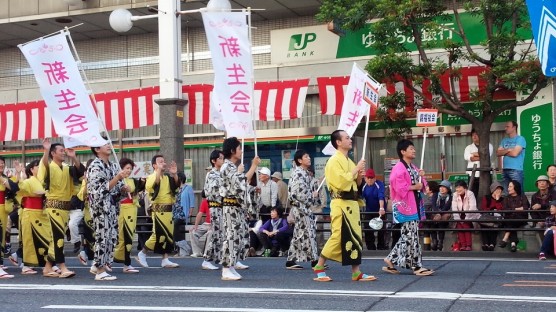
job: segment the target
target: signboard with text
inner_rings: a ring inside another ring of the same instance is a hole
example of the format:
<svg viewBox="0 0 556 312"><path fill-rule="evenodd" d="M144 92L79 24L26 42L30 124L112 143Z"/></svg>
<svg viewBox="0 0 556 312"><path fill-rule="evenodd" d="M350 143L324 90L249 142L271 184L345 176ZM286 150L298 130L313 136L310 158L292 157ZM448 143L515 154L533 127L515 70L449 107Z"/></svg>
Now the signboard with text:
<svg viewBox="0 0 556 312"><path fill-rule="evenodd" d="M553 1L526 0L527 5L531 22L531 26L533 33L538 55L544 75L552 77L556 75L556 2L552 0Z"/></svg>
<svg viewBox="0 0 556 312"><path fill-rule="evenodd" d="M416 125L419 127L425 127L436 126L438 119L438 110L434 109L418 109L417 112L416 121Z"/></svg>
<svg viewBox="0 0 556 312"><path fill-rule="evenodd" d="M335 59L336 57L336 50L329 47L338 47L339 37L327 30L327 25L325 25L276 30L271 30L271 64L302 62Z"/></svg>
<svg viewBox="0 0 556 312"><path fill-rule="evenodd" d="M551 87L549 86L540 91L533 102L525 106L517 107L518 127L519 134L525 138L527 146L525 150L524 169L524 191L529 192L536 191L535 182L538 176L546 174L546 167L550 164L554 163L554 145L553 104ZM529 94L518 93L517 100L521 100Z"/></svg>
<svg viewBox="0 0 556 312"><path fill-rule="evenodd" d="M441 114L442 125L447 126L451 126L469 124L469 122L462 117L448 114ZM495 118L494 122L505 122L513 120L516 120L516 109L512 108L504 111L499 115ZM482 111L481 107L476 105L472 103L468 103L463 105L469 113L478 118L482 117ZM504 101L495 102L494 106L502 105L508 102Z"/></svg>
<svg viewBox="0 0 556 312"><path fill-rule="evenodd" d="M275 30L271 31L271 63L276 64L335 59L378 55L378 51L372 47L374 40L372 23L368 23L357 31L345 31L345 35L340 37L327 30L326 25ZM432 48L441 48L443 40L450 39L456 42L463 42L457 34L457 24L453 14L447 14L443 17L439 17L438 23L442 26L442 29L422 29L422 37L424 42ZM459 12L461 23L470 45L478 45L487 39L485 28L480 16L465 12ZM405 36L400 33L397 37L400 43L404 45L408 51L417 51L413 36ZM518 33L522 39L531 39L531 30L523 30L519 29Z"/></svg>

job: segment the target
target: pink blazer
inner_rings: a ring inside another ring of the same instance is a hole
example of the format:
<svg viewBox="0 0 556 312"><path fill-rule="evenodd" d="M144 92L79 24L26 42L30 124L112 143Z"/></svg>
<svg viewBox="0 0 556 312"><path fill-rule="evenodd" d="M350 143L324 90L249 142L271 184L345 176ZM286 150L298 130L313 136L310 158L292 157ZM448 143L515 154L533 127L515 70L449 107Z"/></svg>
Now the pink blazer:
<svg viewBox="0 0 556 312"><path fill-rule="evenodd" d="M406 203L411 210L417 212L418 207L415 199L414 192L410 188L412 185L410 176L404 164L400 161L393 167L390 176L390 193L392 202L398 201L402 201ZM424 191L426 186L426 179L422 176L422 181L423 187L421 191ZM419 169L414 165L412 164L410 165L418 171Z"/></svg>
<svg viewBox="0 0 556 312"><path fill-rule="evenodd" d="M452 198L452 211L458 211L465 212L465 220L474 220L479 218L481 214L473 213L466 213L472 211L477 211L477 206L476 199L473 192L467 189L464 197L462 201L460 194L454 193ZM454 220L460 220L460 214L454 212L453 216Z"/></svg>

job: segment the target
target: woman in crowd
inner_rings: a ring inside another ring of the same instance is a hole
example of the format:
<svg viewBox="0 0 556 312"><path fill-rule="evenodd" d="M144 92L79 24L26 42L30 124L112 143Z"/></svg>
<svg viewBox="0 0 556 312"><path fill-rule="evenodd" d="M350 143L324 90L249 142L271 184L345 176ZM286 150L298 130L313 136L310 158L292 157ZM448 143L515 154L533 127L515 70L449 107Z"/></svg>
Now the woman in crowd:
<svg viewBox="0 0 556 312"><path fill-rule="evenodd" d="M130 158L121 158L119 162L121 169L125 174L124 182L130 190L127 197L120 201L120 212L118 218L118 242L115 248L114 257L114 262L124 264L123 273L138 273L139 271L131 265L131 259L130 254L136 229L137 219L137 208L139 205L138 193L144 190L144 181L138 179L134 179L129 177L136 164Z"/></svg>
<svg viewBox="0 0 556 312"><path fill-rule="evenodd" d="M546 254L550 254L554 255L556 251L554 247L554 241L556 229L556 200L550 202L550 215L546 218L545 223L546 229L544 235L543 241L540 252L538 256L539 260L546 260Z"/></svg>
<svg viewBox="0 0 556 312"><path fill-rule="evenodd" d="M316 238L316 221L311 209L317 200L318 192L312 191L311 184L312 179L307 170L311 165L311 159L308 153L303 150L297 150L294 156L294 161L296 166L291 175L288 187L288 199L291 203L289 212L293 214L295 221L293 231L293 235L288 252L286 264L286 269L301 269L304 268L295 262L297 261L301 262L310 261L312 266L316 265L318 258L318 250Z"/></svg>
<svg viewBox="0 0 556 312"><path fill-rule="evenodd" d="M515 212L508 212L504 214L504 226L507 228L520 228L526 225L528 217L526 210L529 210L530 206L528 198L523 193L521 184L515 180L510 180L508 187L508 196L504 198L504 210L512 210ZM510 241L511 246L511 251L513 252L517 251L517 244L519 241L516 230L510 230L505 232L504 238L500 243L500 248L505 248Z"/></svg>
<svg viewBox="0 0 556 312"><path fill-rule="evenodd" d="M490 185L490 194L484 196L481 202L480 211L496 211L503 210L503 186L499 182L495 181ZM490 223L483 222L478 224L480 224L481 228L486 228L486 230L481 231L482 245L482 251L494 251L495 247L497 241L498 231L492 230L488 230L493 228L498 227L498 224L492 222ZM480 218L486 214L482 213ZM494 212L490 213L494 215Z"/></svg>
<svg viewBox="0 0 556 312"><path fill-rule="evenodd" d="M466 181L458 180L455 184L455 195L453 196L452 207L452 211L459 212L453 214L454 220L457 220L455 228L460 229L457 233L460 248L459 251L472 251L472 235L473 223L468 220L474 220L479 218L478 213L472 213L472 211L477 211L477 205L474 193L468 189Z"/></svg>
<svg viewBox="0 0 556 312"><path fill-rule="evenodd" d="M432 230L430 231L431 235L431 248L433 251L437 250L442 251L445 237L445 230L441 230L449 227L448 221L451 217L451 213L448 212L452 210L452 201L453 201L451 189L451 184L448 180L443 180L438 187L438 192L433 195L431 201L433 214L429 216L434 220L429 226ZM436 231L435 229L441 229Z"/></svg>

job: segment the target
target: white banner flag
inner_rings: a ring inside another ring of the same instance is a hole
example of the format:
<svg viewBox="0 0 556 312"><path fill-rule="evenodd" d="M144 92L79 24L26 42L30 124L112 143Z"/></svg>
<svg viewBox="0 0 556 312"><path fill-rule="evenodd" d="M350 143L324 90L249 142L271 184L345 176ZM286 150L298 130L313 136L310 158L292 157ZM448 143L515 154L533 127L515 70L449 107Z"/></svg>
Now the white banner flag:
<svg viewBox="0 0 556 312"><path fill-rule="evenodd" d="M378 102L378 92L374 93L373 88L375 91L380 89L380 84L379 84L368 76L366 72L361 69L354 62L349 82L345 93L338 130L344 130L348 135L352 136L360 122L363 116L369 112L369 105L376 105ZM337 151L330 142L329 142L323 150L322 153L326 155L332 155Z"/></svg>
<svg viewBox="0 0 556 312"><path fill-rule="evenodd" d="M247 12L202 12L203 20L212 59L215 76L212 100L216 101L216 107L220 106L224 126L228 137L250 138L254 136L251 109L253 93L253 77L251 45L248 37Z"/></svg>
<svg viewBox="0 0 556 312"><path fill-rule="evenodd" d="M56 132L64 138L64 145L69 148L81 145L92 146L100 146L108 143L100 136L98 119L74 58L65 37L70 33L65 32L58 35L44 38L19 46L31 67L53 122Z"/></svg>

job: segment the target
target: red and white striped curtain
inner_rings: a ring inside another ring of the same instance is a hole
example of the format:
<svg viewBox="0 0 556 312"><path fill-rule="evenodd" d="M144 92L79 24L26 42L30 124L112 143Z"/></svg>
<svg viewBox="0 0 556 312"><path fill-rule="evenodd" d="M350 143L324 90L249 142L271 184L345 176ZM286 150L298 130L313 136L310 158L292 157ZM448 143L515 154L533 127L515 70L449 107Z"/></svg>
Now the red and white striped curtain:
<svg viewBox="0 0 556 312"><path fill-rule="evenodd" d="M344 77L321 77L317 78L322 114L327 115L340 115L345 91L350 77ZM462 102L470 102L470 90L477 90L484 92L486 85L486 81L479 76L488 69L484 67L476 66L476 67L461 68L461 78L456 81L455 90ZM401 82L394 84L386 84L386 90L390 93L397 91L405 94L408 105L406 109L412 111L416 96L413 91ZM515 93L510 91L503 91L496 94L495 99L503 100L515 98ZM426 90L430 84L430 80L424 80L422 86L425 91L423 92L426 98L432 99L432 94ZM440 78L444 90L450 90L449 78L447 74Z"/></svg>
<svg viewBox="0 0 556 312"><path fill-rule="evenodd" d="M159 109L154 100L159 98L159 86L136 89L95 94L97 112L108 130L131 129L159 124ZM255 93L256 119L266 121L287 120L301 117L307 93L309 79L287 81L261 82L255 82ZM45 107L44 101L35 101L31 102L0 105L0 140L5 141L26 140L57 136L52 124L51 117ZM186 106L186 124L210 124L210 96L214 86L207 84L199 84L197 85L184 85L182 91L185 97L190 102Z"/></svg>

